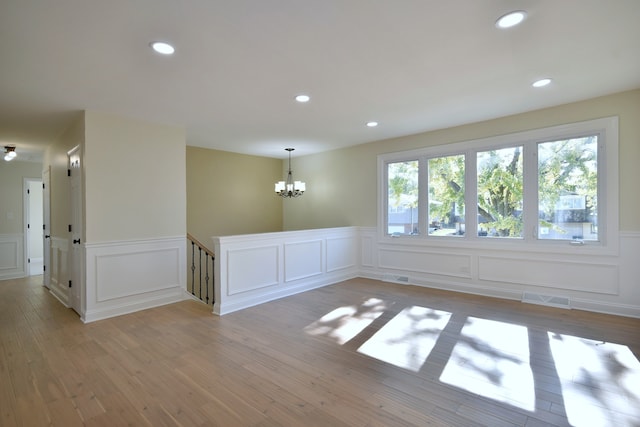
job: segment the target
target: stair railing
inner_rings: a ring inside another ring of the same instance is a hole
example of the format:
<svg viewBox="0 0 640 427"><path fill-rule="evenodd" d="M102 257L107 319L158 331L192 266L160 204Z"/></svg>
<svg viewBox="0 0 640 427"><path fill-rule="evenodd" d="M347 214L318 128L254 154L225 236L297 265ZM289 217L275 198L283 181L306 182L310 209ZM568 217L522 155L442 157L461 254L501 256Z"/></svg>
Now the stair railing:
<svg viewBox="0 0 640 427"><path fill-rule="evenodd" d="M214 268L215 256L213 252L192 235L187 232L187 239L191 247L187 247L188 257L190 264L191 279L187 286L190 290L192 295L208 305L214 305ZM204 283L203 280L203 273L204 275Z"/></svg>

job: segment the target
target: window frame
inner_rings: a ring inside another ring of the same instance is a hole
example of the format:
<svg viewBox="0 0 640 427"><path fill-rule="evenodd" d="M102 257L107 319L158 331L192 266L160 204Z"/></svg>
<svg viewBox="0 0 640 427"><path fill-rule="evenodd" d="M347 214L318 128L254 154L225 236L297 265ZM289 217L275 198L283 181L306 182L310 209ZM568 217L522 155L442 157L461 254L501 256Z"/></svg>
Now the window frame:
<svg viewBox="0 0 640 427"><path fill-rule="evenodd" d="M378 155L378 235L380 242L407 245L432 246L458 248L487 248L541 252L568 253L618 254L619 219L618 134L618 117L614 116L580 122L530 130L478 139L431 146L411 150ZM538 239L538 174L537 147L539 143L582 137L590 135L598 135L598 240ZM477 153L486 151L518 146L523 146L523 207L523 236L511 238L477 236ZM427 167L429 159L456 155L465 155L465 234L459 237L429 235L427 227L428 201ZM387 163L418 160L419 166L418 235L391 235L387 233L388 191Z"/></svg>

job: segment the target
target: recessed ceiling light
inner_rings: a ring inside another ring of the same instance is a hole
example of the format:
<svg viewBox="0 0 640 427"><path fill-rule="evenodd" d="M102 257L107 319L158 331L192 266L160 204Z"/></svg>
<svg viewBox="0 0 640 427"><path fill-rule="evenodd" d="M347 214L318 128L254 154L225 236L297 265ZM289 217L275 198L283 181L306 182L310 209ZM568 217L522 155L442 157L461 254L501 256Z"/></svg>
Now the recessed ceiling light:
<svg viewBox="0 0 640 427"><path fill-rule="evenodd" d="M547 78L542 78L544 79L540 79L532 83L532 85L533 87L538 88L546 86L550 84L552 80L553 79Z"/></svg>
<svg viewBox="0 0 640 427"><path fill-rule="evenodd" d="M296 101L301 103L305 103L309 101L310 99L311 98L307 95L301 94L302 95L297 95L295 98Z"/></svg>
<svg viewBox="0 0 640 427"><path fill-rule="evenodd" d="M525 11L518 10L520 11L514 11L504 15L499 18L496 22L496 27L503 29L512 27L517 25L524 21L527 15Z"/></svg>
<svg viewBox="0 0 640 427"><path fill-rule="evenodd" d="M161 54L166 55L170 55L174 53L175 52L175 48L171 45L165 42L152 42L150 45L155 51Z"/></svg>
<svg viewBox="0 0 640 427"><path fill-rule="evenodd" d="M374 127L378 126L378 122L374 121L370 121L366 123L366 126L370 127Z"/></svg>

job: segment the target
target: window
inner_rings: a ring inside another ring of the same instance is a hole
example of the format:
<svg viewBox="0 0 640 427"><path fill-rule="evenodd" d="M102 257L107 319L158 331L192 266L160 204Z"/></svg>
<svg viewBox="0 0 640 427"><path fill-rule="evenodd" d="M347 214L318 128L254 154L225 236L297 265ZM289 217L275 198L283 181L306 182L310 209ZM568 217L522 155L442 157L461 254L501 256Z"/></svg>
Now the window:
<svg viewBox="0 0 640 427"><path fill-rule="evenodd" d="M428 159L428 234L444 236L460 236L464 234L465 216L465 193L464 189L465 181L465 155L456 155Z"/></svg>
<svg viewBox="0 0 640 427"><path fill-rule="evenodd" d="M384 192L379 204L379 213L382 236L411 238L413 242L441 244L480 244L484 242L519 242L523 245L556 245L568 242L573 246L591 245L615 251L618 229L617 118L613 117L496 137L379 156L380 177L385 176L380 187Z"/></svg>
<svg viewBox="0 0 640 427"><path fill-rule="evenodd" d="M388 178L387 183L387 216L388 220L387 233L392 235L411 234L418 234L418 160L390 163L388 164L387 173Z"/></svg>
<svg viewBox="0 0 640 427"><path fill-rule="evenodd" d="M538 235L540 239L551 239L598 240L597 227L598 180L597 143L597 134L585 137L548 142L538 144L538 202L539 222Z"/></svg>
<svg viewBox="0 0 640 427"><path fill-rule="evenodd" d="M524 181L523 174L522 145L495 150L477 152L477 193L478 237L502 237L521 238L523 234L523 185Z"/></svg>

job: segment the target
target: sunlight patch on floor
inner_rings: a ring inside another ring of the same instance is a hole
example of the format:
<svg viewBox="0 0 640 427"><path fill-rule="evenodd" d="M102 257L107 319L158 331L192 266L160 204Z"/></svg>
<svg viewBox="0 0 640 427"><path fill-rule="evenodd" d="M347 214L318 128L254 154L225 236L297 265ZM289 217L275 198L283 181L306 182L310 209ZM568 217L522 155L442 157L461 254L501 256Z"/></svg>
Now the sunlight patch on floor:
<svg viewBox="0 0 640 427"><path fill-rule="evenodd" d="M403 310L399 313L358 349L358 352L399 367L418 372L431 352L437 341L441 332L447 324L451 316L451 313L418 306L412 306Z"/></svg>
<svg viewBox="0 0 640 427"><path fill-rule="evenodd" d="M489 320L470 317L465 324L440 379L443 382L468 391L475 394L531 411L535 409L535 395L533 374L529 363L529 341L527 327Z"/></svg>
<svg viewBox="0 0 640 427"><path fill-rule="evenodd" d="M304 331L308 334L316 336L326 336L332 338L337 344L342 345L356 336L383 313L387 307L383 300L376 298L370 298L359 305L343 306L332 311L313 323L305 327Z"/></svg>
<svg viewBox="0 0 640 427"><path fill-rule="evenodd" d="M627 346L581 338L573 336L557 334L548 332L550 346L562 387L562 393L568 420L573 425L612 426L640 425L640 363Z"/></svg>

